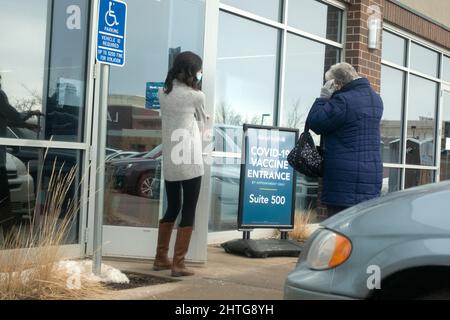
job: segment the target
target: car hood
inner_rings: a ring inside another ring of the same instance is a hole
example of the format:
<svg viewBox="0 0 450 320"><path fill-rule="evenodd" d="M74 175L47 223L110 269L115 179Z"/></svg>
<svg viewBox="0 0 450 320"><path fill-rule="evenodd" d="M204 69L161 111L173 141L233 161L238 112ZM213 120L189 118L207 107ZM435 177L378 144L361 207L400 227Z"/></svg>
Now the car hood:
<svg viewBox="0 0 450 320"><path fill-rule="evenodd" d="M444 182L424 186L393 193L386 196L365 202L350 208L322 222L321 225L326 228L334 230L350 237L354 236L391 236L396 237L408 235L419 236L441 235L444 234L448 235L450 231L450 182Z"/></svg>

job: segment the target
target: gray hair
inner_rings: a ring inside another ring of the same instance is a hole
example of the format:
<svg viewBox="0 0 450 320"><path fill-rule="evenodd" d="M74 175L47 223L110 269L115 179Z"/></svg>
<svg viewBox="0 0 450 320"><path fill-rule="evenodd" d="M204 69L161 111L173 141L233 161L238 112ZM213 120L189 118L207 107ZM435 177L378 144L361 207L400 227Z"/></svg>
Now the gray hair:
<svg viewBox="0 0 450 320"><path fill-rule="evenodd" d="M347 63L339 63L330 67L330 69L326 72L325 77L327 81L331 80L335 80L345 85L356 79L360 78L359 74L358 74L353 66Z"/></svg>

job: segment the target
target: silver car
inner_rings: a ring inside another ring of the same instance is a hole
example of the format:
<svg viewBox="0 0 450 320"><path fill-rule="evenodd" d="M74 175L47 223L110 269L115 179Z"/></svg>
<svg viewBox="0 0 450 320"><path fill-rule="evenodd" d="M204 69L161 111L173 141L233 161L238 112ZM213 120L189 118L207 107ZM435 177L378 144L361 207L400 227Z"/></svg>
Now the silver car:
<svg viewBox="0 0 450 320"><path fill-rule="evenodd" d="M16 157L8 153L6 155L6 165L10 194L11 210L17 215L23 217L27 217L34 211L35 201L34 181L23 162Z"/></svg>
<svg viewBox="0 0 450 320"><path fill-rule="evenodd" d="M288 276L285 285L285 299L425 299L429 298L450 299L450 182L441 182L393 193L352 207L321 223L321 227L308 240L295 268Z"/></svg>

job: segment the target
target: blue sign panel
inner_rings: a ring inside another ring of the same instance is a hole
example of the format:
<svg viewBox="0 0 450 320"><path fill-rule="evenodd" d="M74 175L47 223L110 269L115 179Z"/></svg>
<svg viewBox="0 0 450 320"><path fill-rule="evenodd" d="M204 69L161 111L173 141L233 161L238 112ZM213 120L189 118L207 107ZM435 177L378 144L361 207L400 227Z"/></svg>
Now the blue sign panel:
<svg viewBox="0 0 450 320"><path fill-rule="evenodd" d="M287 157L289 153L294 147L298 137L298 130L262 126L244 125L244 148L245 156L241 169L241 173L238 222L239 228L293 228L294 220L296 175L292 167L288 164Z"/></svg>
<svg viewBox="0 0 450 320"><path fill-rule="evenodd" d="M100 63L116 66L124 66L125 62L126 23L127 9L127 3L117 0L100 0L98 23L97 61Z"/></svg>
<svg viewBox="0 0 450 320"><path fill-rule="evenodd" d="M151 109L160 109L160 104L158 96L158 92L160 88L163 88L165 84L164 82L147 82L146 87L146 108Z"/></svg>

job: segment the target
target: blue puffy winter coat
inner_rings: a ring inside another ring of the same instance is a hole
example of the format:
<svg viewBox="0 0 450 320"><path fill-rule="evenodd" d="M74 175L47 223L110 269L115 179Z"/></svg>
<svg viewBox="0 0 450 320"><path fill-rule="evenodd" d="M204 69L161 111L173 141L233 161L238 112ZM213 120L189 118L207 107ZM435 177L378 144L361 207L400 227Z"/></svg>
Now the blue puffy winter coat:
<svg viewBox="0 0 450 320"><path fill-rule="evenodd" d="M381 97L372 89L368 80L364 78L360 78L353 81L334 93L330 99L318 98L312 107L307 119L307 123L312 131L322 136L324 151L324 164L323 187L321 199L322 203L332 206L348 207L379 196L381 191L383 175L383 166L381 155L380 123L383 112L383 103Z"/></svg>

